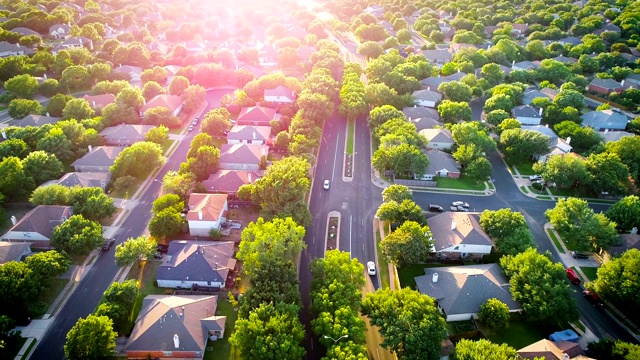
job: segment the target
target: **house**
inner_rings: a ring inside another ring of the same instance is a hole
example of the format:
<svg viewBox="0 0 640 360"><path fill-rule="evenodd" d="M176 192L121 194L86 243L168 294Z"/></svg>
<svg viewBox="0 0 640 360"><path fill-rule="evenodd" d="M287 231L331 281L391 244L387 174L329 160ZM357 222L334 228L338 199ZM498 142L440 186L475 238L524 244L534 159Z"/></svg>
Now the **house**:
<svg viewBox="0 0 640 360"><path fill-rule="evenodd" d="M431 129L423 129L419 131L419 134L423 136L427 139L427 149L450 149L455 143L449 130L445 128L433 128Z"/></svg>
<svg viewBox="0 0 640 360"><path fill-rule="evenodd" d="M453 55L457 53L460 49L468 48L473 50L477 50L479 49L475 46L471 44L459 43L451 43L450 42L448 51Z"/></svg>
<svg viewBox="0 0 640 360"><path fill-rule="evenodd" d="M30 55L34 54L34 51L26 47L17 44L13 44L5 41L0 41L0 58L3 58L11 56L26 55Z"/></svg>
<svg viewBox="0 0 640 360"><path fill-rule="evenodd" d="M186 219L188 223L190 235L195 236L209 236L210 230L214 229L219 230L221 226L226 220L226 214L228 210L227 194L213 194L191 193L189 199L188 204L189 210L186 215Z"/></svg>
<svg viewBox="0 0 640 360"><path fill-rule="evenodd" d="M262 44L258 49L259 55L258 59L260 66L270 67L271 66L276 66L278 62L278 53L276 49L272 46L268 44Z"/></svg>
<svg viewBox="0 0 640 360"><path fill-rule="evenodd" d="M40 127L47 124L54 124L58 122L62 118L58 117L52 117L48 116L36 115L31 114L21 119L13 119L7 122L7 126L25 127L30 126Z"/></svg>
<svg viewBox="0 0 640 360"><path fill-rule="evenodd" d="M96 115L100 115L102 110L105 107L110 104L115 103L115 95L108 93L110 94L91 95L85 94L82 98L86 100L94 111L96 112Z"/></svg>
<svg viewBox="0 0 640 360"><path fill-rule="evenodd" d="M228 144L236 144L241 143L248 144L265 145L271 136L271 126L256 126L234 125L231 129L227 135L227 140Z"/></svg>
<svg viewBox="0 0 640 360"><path fill-rule="evenodd" d="M0 266L8 262L13 261L18 262L23 260L27 255L31 254L30 242L8 242L2 241L0 244Z"/></svg>
<svg viewBox="0 0 640 360"><path fill-rule="evenodd" d="M460 169L460 165L455 160L451 154L442 151L438 149L431 150L427 150L426 154L429 158L430 163L427 167L426 172L422 178L426 180L432 180L437 176L453 178L458 178L461 176Z"/></svg>
<svg viewBox="0 0 640 360"><path fill-rule="evenodd" d="M628 250L632 249L636 249L640 250L640 236L636 233L629 234L619 234L618 237L620 240L619 244L614 246L610 246L608 252L611 257L618 257L622 256L622 254Z"/></svg>
<svg viewBox="0 0 640 360"><path fill-rule="evenodd" d="M626 84L632 85L637 88L640 87L640 73L630 73L624 80Z"/></svg>
<svg viewBox="0 0 640 360"><path fill-rule="evenodd" d="M271 108L256 106L252 107L248 107L242 108L238 116L237 121L237 125L244 125L267 126L271 126L271 120L276 120L276 110Z"/></svg>
<svg viewBox="0 0 640 360"><path fill-rule="evenodd" d="M437 89L441 83L445 82L454 81L459 81L467 74L462 72L458 72L444 77L439 75L436 77L431 77L421 80L420 83L423 89L431 89L429 88Z"/></svg>
<svg viewBox="0 0 640 360"><path fill-rule="evenodd" d="M533 359L560 360L580 359L581 360L595 360L585 356L583 351L578 343L568 341L564 341L555 342L547 339L543 339L518 350L517 351L518 356L523 359Z"/></svg>
<svg viewBox="0 0 640 360"><path fill-rule="evenodd" d="M528 105L532 104L533 100L537 98L548 98L549 100L549 96L543 92L539 90L535 89L530 89L532 90L525 91L523 94L523 98L522 103L526 105Z"/></svg>
<svg viewBox="0 0 640 360"><path fill-rule="evenodd" d="M105 140L105 144L114 146L118 145L123 146L131 145L137 142L144 141L147 133L156 126L150 125L142 125L120 124L119 125L107 127L100 132L100 136Z"/></svg>
<svg viewBox="0 0 640 360"><path fill-rule="evenodd" d="M560 39L557 41L562 45L567 45L576 46L582 44L582 40L576 37L570 36L572 37L568 37Z"/></svg>
<svg viewBox="0 0 640 360"><path fill-rule="evenodd" d="M74 48L80 48L85 47L93 51L93 41L85 37L79 36L77 37L67 38L61 43L57 45L53 48L51 52L55 57L60 51L69 49Z"/></svg>
<svg viewBox="0 0 640 360"><path fill-rule="evenodd" d="M165 260L158 268L156 276L158 287L167 288L193 289L195 286L207 288L225 288L228 277L234 270L236 263L234 256L234 242L186 241L172 241L169 245Z"/></svg>
<svg viewBox="0 0 640 360"><path fill-rule="evenodd" d="M522 309L521 305L512 298L509 281L498 265L493 263L461 266L430 268L424 268L425 275L414 278L419 292L435 299L439 309L444 315L447 322L456 321L465 321L477 316L481 306L489 299L497 299L507 305L511 313L517 312Z"/></svg>
<svg viewBox="0 0 640 360"><path fill-rule="evenodd" d="M273 89L264 89L264 99L266 102L278 104L291 104L295 102L295 94L292 90L287 87L283 86L279 86Z"/></svg>
<svg viewBox="0 0 640 360"><path fill-rule="evenodd" d="M13 227L6 233L0 237L0 240L11 242L29 242L32 248L47 249L51 249L50 240L54 228L59 225L73 215L73 209L69 206L45 205L40 205L27 213L18 221L12 216Z"/></svg>
<svg viewBox="0 0 640 360"><path fill-rule="evenodd" d="M426 220L431 231L434 243L435 251L441 258L457 259L464 258L480 258L484 255L491 253L493 244L490 238L482 229L479 223L479 215L465 212L443 212Z"/></svg>
<svg viewBox="0 0 640 360"><path fill-rule="evenodd" d="M140 115L143 116L145 112L149 109L156 107L165 107L171 111L172 115L177 116L182 109L183 105L183 99L181 96L173 95L162 94L158 95L149 101L144 103L140 110Z"/></svg>
<svg viewBox="0 0 640 360"><path fill-rule="evenodd" d="M618 141L619 140L624 137L633 136L634 134L624 131L609 131L608 129L604 129L606 130L599 132L599 134L603 139L605 143Z"/></svg>
<svg viewBox="0 0 640 360"><path fill-rule="evenodd" d="M578 59L576 59L572 57L566 57L562 55L559 55L559 56L551 58L552 59L567 65L574 64L578 62Z"/></svg>
<svg viewBox="0 0 640 360"><path fill-rule="evenodd" d="M286 35L289 37L297 38L298 39L303 40L306 38L307 34L306 30L299 26L293 26L286 31Z"/></svg>
<svg viewBox="0 0 640 360"><path fill-rule="evenodd" d="M14 32L19 34L22 36L29 36L34 35L40 37L42 36L37 32L28 28L24 27L16 27L12 29L9 31Z"/></svg>
<svg viewBox="0 0 640 360"><path fill-rule="evenodd" d="M529 29L529 25L527 24L512 24L512 34L520 38L524 37Z"/></svg>
<svg viewBox="0 0 640 360"><path fill-rule="evenodd" d="M123 350L126 352L127 359L165 359L169 358L192 359L202 359L204 354L208 339L223 338L226 320L226 316L216 316L218 295L148 295L143 300L142 307L137 318L132 332Z"/></svg>
<svg viewBox="0 0 640 360"><path fill-rule="evenodd" d="M439 92L430 90L429 88L425 90L419 90L412 92L412 96L414 100L414 104L421 106L435 108L437 103L443 98L443 94Z"/></svg>
<svg viewBox="0 0 640 360"><path fill-rule="evenodd" d="M228 170L219 170L215 173L208 176L210 177L202 182L208 192L219 193L236 194L241 186L247 184L251 184L258 180L264 175L264 171Z"/></svg>
<svg viewBox="0 0 640 360"><path fill-rule="evenodd" d="M227 170L250 170L257 171L261 169L261 164L266 164L266 158L269 148L265 145L261 145L238 143L236 144L223 144L220 149L219 165L220 169Z"/></svg>
<svg viewBox="0 0 640 360"><path fill-rule="evenodd" d="M126 65L122 65L118 67L113 69L114 74L115 73L126 74L129 76L131 82L136 83L140 83L141 81L141 74L144 70L140 67Z"/></svg>
<svg viewBox="0 0 640 360"><path fill-rule="evenodd" d="M613 79L603 79L595 78L588 84L588 90L596 93L602 95L607 95L613 93L611 92L616 92L620 93L625 90L623 86L624 82L620 83Z"/></svg>
<svg viewBox="0 0 640 360"><path fill-rule="evenodd" d="M570 137L566 140L559 138L557 134L551 129L548 126L536 125L533 126L523 126L522 129L525 130L529 130L538 132L548 137L549 137L549 143L550 152L546 154L540 154L535 156L535 160L545 162L548 156L555 155L560 155L570 153L573 147L570 144Z"/></svg>
<svg viewBox="0 0 640 360"><path fill-rule="evenodd" d="M447 50L425 50L421 52L424 57L432 64L439 65L444 65L452 60L452 54Z"/></svg>
<svg viewBox="0 0 640 360"><path fill-rule="evenodd" d="M522 62L513 63L512 66L512 71L519 71L534 70L540 68L539 64L529 61L520 61Z"/></svg>
<svg viewBox="0 0 640 360"><path fill-rule="evenodd" d="M66 24L55 24L57 25L52 25L49 30L49 36L54 39L65 39L69 37L69 32L71 28L70 25Z"/></svg>
<svg viewBox="0 0 640 360"><path fill-rule="evenodd" d="M618 26L614 24L609 22L601 28L593 32L594 34L599 36L604 32L614 32L620 34L622 29Z"/></svg>
<svg viewBox="0 0 640 360"><path fill-rule="evenodd" d="M599 131L607 129L612 130L625 130L629 120L626 115L625 115L616 109L606 109L608 110L591 111L581 116L582 120L582 125L591 127Z"/></svg>
<svg viewBox="0 0 640 360"><path fill-rule="evenodd" d="M54 184L61 185L67 187L72 187L76 186L83 187L99 187L104 191L111 179L111 173L107 172L98 172L94 173L88 172L83 173L77 172L71 172L63 175L60 179L51 181L42 185L44 186Z"/></svg>
<svg viewBox="0 0 640 360"><path fill-rule="evenodd" d="M203 43L195 41L187 41L183 43L184 48L190 53L201 53L205 51L205 46Z"/></svg>
<svg viewBox="0 0 640 360"><path fill-rule="evenodd" d="M512 117L519 121L523 125L539 125L542 118L543 109L534 107L530 105L521 105L513 108L511 112Z"/></svg>
<svg viewBox="0 0 640 360"><path fill-rule="evenodd" d="M310 46L304 45L295 50L297 54L299 59L304 62L308 62L313 54L316 52L316 49Z"/></svg>
<svg viewBox="0 0 640 360"><path fill-rule="evenodd" d="M110 167L114 164L115 160L125 147L117 146L101 146L94 148L90 146L89 152L79 159L78 159L71 164L74 168L76 172L110 172Z"/></svg>

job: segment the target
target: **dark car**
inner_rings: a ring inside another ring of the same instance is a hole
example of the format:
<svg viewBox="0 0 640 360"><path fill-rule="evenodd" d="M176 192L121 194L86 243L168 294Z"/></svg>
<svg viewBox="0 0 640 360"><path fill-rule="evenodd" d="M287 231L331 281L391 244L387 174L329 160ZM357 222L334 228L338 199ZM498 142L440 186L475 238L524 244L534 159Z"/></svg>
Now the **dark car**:
<svg viewBox="0 0 640 360"><path fill-rule="evenodd" d="M162 253L158 252L157 252L155 253L154 253L153 257L156 259L162 259L162 255L163 257Z"/></svg>
<svg viewBox="0 0 640 360"><path fill-rule="evenodd" d="M168 251L168 245L162 244L158 244L157 247L157 252L162 253L167 253Z"/></svg>
<svg viewBox="0 0 640 360"><path fill-rule="evenodd" d="M455 212L468 212L468 209L462 206L450 206L450 211Z"/></svg>
<svg viewBox="0 0 640 360"><path fill-rule="evenodd" d="M588 290L584 290L581 295L586 298L593 306L599 309L603 309L604 305L603 301L599 298L597 294Z"/></svg>
<svg viewBox="0 0 640 360"><path fill-rule="evenodd" d="M107 239L104 244L102 249L104 250L102 251L107 251L111 249L111 248L115 242L115 239Z"/></svg>
<svg viewBox="0 0 640 360"><path fill-rule="evenodd" d="M572 251L571 254L572 257L576 259L588 259L590 254L589 253L574 251Z"/></svg>
<svg viewBox="0 0 640 360"><path fill-rule="evenodd" d="M442 206L433 204L430 204L428 210L431 212L443 212L444 210Z"/></svg>

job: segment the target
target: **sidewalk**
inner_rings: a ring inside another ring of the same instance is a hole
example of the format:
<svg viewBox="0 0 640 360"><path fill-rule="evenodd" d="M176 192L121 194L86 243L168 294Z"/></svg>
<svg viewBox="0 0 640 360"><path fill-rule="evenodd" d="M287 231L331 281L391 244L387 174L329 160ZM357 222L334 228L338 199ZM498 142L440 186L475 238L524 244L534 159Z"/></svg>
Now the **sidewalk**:
<svg viewBox="0 0 640 360"><path fill-rule="evenodd" d="M458 194L480 196L489 196L493 195L496 191L494 186L489 184L489 181L485 181L485 190L468 190L464 189L444 188L430 187L408 186L411 190L415 191L437 193ZM389 186L393 184L389 182L382 178L377 170L372 169L372 183L379 188L384 189Z"/></svg>

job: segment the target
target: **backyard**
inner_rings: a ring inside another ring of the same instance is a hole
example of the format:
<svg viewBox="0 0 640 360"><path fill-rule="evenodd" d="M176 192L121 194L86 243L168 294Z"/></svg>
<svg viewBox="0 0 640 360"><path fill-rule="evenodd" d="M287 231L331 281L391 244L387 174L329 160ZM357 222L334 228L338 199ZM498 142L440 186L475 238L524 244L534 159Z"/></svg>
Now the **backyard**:
<svg viewBox="0 0 640 360"><path fill-rule="evenodd" d="M425 274L424 271L425 268L444 267L451 266L451 264L429 263L431 264L420 264L406 265L398 269L398 275L401 288L408 287L412 289L417 290L416 285L414 278Z"/></svg>
<svg viewBox="0 0 640 360"><path fill-rule="evenodd" d="M218 302L216 311L216 315L221 316L225 316L227 317L225 325L225 329L224 338L214 341L208 340L206 350L204 356L204 360L233 360L240 359L239 353L232 346L228 341L234 330L236 319L237 321L237 311L232 306L230 302L226 299L218 299Z"/></svg>
<svg viewBox="0 0 640 360"><path fill-rule="evenodd" d="M492 329L484 327L480 323L480 329L487 338L492 342L498 344L506 343L516 349L519 349L542 339L548 338L549 335L554 332L560 330L558 327L553 325L530 322L525 322L516 314L512 314L512 318L509 327L502 329Z"/></svg>

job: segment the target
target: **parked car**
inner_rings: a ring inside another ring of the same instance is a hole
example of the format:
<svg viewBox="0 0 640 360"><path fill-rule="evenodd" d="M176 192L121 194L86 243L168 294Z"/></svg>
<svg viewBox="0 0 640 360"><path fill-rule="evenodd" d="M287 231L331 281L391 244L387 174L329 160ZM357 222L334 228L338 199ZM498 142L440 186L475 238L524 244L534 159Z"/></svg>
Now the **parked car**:
<svg viewBox="0 0 640 360"><path fill-rule="evenodd" d="M157 252L162 253L167 253L168 251L168 245L162 244L158 244L157 247Z"/></svg>
<svg viewBox="0 0 640 360"><path fill-rule="evenodd" d="M571 254L572 257L576 259L588 259L590 255L589 253L576 251L572 251Z"/></svg>
<svg viewBox="0 0 640 360"><path fill-rule="evenodd" d="M451 206L450 209L450 211L455 212L468 212L468 209L462 206Z"/></svg>
<svg viewBox="0 0 640 360"><path fill-rule="evenodd" d="M189 131L193 131L194 127L194 125L189 125L188 130Z"/></svg>
<svg viewBox="0 0 640 360"><path fill-rule="evenodd" d="M115 242L115 239L107 239L104 244L102 249L104 250L102 251L107 251L111 249L111 248Z"/></svg>
<svg viewBox="0 0 640 360"><path fill-rule="evenodd" d="M542 175L536 174L537 175L533 175L529 176L529 180L533 182L534 181L542 180L543 179Z"/></svg>
<svg viewBox="0 0 640 360"><path fill-rule="evenodd" d="M428 210L431 212L443 212L444 210L442 206L434 204L430 204Z"/></svg>
<svg viewBox="0 0 640 360"><path fill-rule="evenodd" d="M468 203L460 201L454 201L453 203L452 201L452 206L460 206L465 208L469 208L470 207Z"/></svg>
<svg viewBox="0 0 640 360"><path fill-rule="evenodd" d="M330 181L328 180L324 180L323 187L326 190L328 190L330 186Z"/></svg>
<svg viewBox="0 0 640 360"><path fill-rule="evenodd" d="M198 117L195 117L192 122L193 125L197 125L199 120Z"/></svg>
<svg viewBox="0 0 640 360"><path fill-rule="evenodd" d="M604 304L597 294L588 290L584 290L581 295L586 298L592 305L598 309L602 309L604 308Z"/></svg>
<svg viewBox="0 0 640 360"><path fill-rule="evenodd" d="M581 281L574 269L570 268L567 268L566 270L566 274L567 276L573 284L577 285L580 284Z"/></svg>
<svg viewBox="0 0 640 360"><path fill-rule="evenodd" d="M158 252L154 253L153 257L156 259L162 259L163 255L161 254L163 253Z"/></svg>
<svg viewBox="0 0 640 360"><path fill-rule="evenodd" d="M376 269L375 264L373 261L369 261L368 263L367 261L367 270L369 275L374 276L376 275Z"/></svg>

